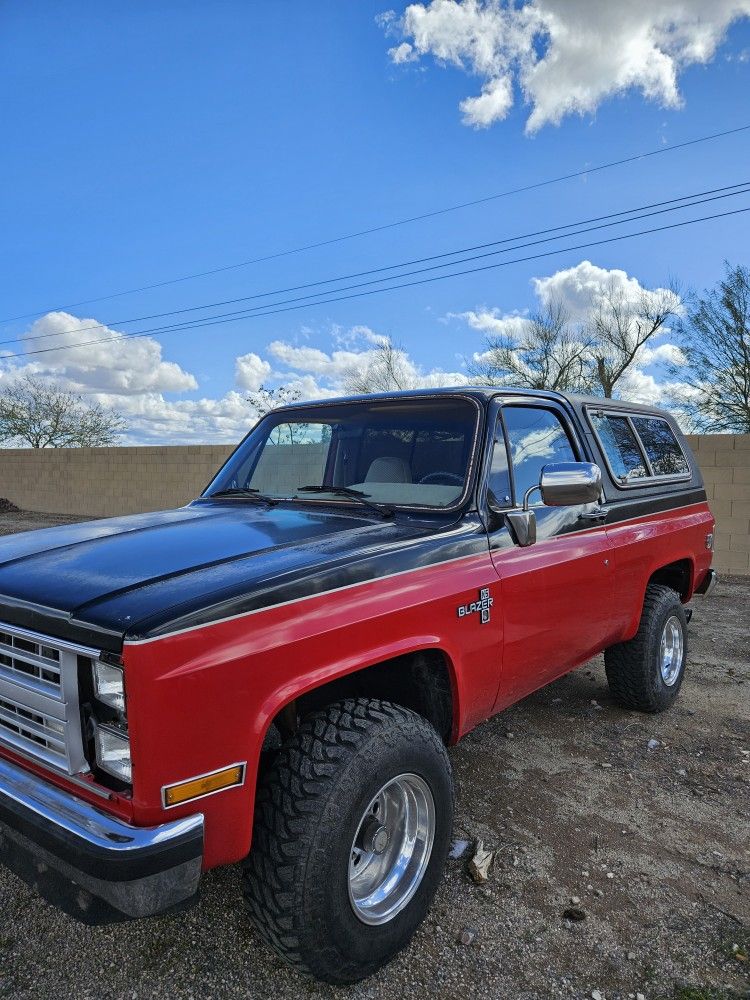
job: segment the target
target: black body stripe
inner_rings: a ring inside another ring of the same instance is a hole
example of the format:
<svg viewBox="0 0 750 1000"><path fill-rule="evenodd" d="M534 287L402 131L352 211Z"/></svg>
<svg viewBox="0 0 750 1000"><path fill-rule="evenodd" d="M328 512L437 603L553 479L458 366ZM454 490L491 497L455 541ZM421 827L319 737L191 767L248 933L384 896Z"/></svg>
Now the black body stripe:
<svg viewBox="0 0 750 1000"><path fill-rule="evenodd" d="M488 551L488 538L473 517L474 530L468 537L449 539L431 539L416 546L388 552L357 562L345 561L342 565L328 567L312 576L288 581L275 581L273 585L246 595L237 595L209 607L157 622L141 621L137 632L128 632L126 641L136 642L160 637L342 589L411 571L449 562ZM701 489L654 498L631 498L607 505L607 526L655 514L698 504L706 500L705 490ZM559 533L597 530L589 523L579 522ZM492 548L514 547L508 529L502 529L505 542ZM543 538L535 544L545 544Z"/></svg>
<svg viewBox="0 0 750 1000"><path fill-rule="evenodd" d="M157 637L280 605L400 574L488 552L488 541L479 517L475 514L464 518L463 530L446 538L444 534L421 539L415 544L391 548L364 558L341 557L335 564L328 564L304 576L292 574L278 578L249 592L235 592L207 607L163 610L152 617L139 622L137 628L128 631L124 640L135 641Z"/></svg>

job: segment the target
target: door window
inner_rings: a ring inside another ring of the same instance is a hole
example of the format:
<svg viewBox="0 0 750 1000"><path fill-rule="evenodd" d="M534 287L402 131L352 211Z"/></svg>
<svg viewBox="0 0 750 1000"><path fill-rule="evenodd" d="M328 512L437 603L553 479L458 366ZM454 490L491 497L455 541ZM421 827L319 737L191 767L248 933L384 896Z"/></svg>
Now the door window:
<svg viewBox="0 0 750 1000"><path fill-rule="evenodd" d="M515 482L515 502L520 505L526 491L531 487L539 485L542 469L545 465L556 462L575 462L577 458L569 437L559 417L551 410L528 406L508 406L503 408L503 412ZM542 500L532 500L539 505Z"/></svg>

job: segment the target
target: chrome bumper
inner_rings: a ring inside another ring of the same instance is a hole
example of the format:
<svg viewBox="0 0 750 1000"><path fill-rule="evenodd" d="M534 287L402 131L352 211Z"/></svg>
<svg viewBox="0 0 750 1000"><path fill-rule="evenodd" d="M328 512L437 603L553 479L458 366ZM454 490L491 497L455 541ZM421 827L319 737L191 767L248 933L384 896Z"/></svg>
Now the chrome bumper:
<svg viewBox="0 0 750 1000"><path fill-rule="evenodd" d="M718 581L718 573L713 569L709 569L701 582L700 586L696 588L695 593L705 596L709 595L714 589Z"/></svg>
<svg viewBox="0 0 750 1000"><path fill-rule="evenodd" d="M135 827L105 813L78 798L51 785L10 762L0 759L0 861L54 904L86 923L102 923L152 915L189 903L196 895L202 864L203 842L203 816L199 814L153 827Z"/></svg>

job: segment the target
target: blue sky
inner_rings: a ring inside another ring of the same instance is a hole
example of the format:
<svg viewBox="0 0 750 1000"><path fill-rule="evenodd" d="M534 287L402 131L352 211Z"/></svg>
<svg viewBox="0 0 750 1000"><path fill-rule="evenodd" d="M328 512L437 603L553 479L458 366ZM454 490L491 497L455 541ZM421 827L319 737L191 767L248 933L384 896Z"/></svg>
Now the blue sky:
<svg viewBox="0 0 750 1000"><path fill-rule="evenodd" d="M428 23L418 51L414 24L380 20L388 1L294 0L273 4L230 2L87 3L7 0L0 9L0 68L3 102L0 168L2 317L35 312L296 247L750 122L750 20L742 1L716 3L715 44L701 61L674 57L679 104L646 81L626 86L597 79L585 114L563 112L528 134L529 115L575 82L563 76L522 92L523 76L513 76L514 105L485 128L465 123L459 105L507 70L501 56L489 68L463 52L463 67L436 59L442 26ZM684 287L706 287L720 277L723 259L748 263L748 218L739 217L394 292L163 337L113 355L90 350L90 366L63 353L0 361L0 383L32 365L124 410L131 420L133 441L236 438L244 420L237 400L262 377L270 384L301 379L306 388L336 384L309 351L367 351L372 345L358 328L393 337L420 369L456 373L484 341L466 313L500 315L535 307L534 280L573 268L586 258L600 269L620 269L649 289L676 277ZM461 247L747 179L750 132L744 133L345 243L66 310L75 321L39 318L35 332L61 331L61 344L78 321L93 319L116 330L123 319L297 284ZM1 324L3 349L15 354L30 350L32 317ZM612 58L591 67L589 82L616 62L618 37L607 33ZM251 354L262 363L239 380L236 359ZM679 11L694 30L693 0L668 5ZM273 342L308 350L305 355L267 351ZM393 51L403 43L412 47L405 60Z"/></svg>

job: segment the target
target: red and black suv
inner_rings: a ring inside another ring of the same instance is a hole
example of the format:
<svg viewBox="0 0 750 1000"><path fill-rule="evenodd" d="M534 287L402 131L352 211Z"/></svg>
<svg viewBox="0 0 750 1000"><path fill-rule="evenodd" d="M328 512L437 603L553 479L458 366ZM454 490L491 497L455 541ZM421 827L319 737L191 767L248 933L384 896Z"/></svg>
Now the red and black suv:
<svg viewBox="0 0 750 1000"><path fill-rule="evenodd" d="M549 392L462 388L354 398L274 410L255 426L201 496L184 508L8 536L0 542L0 859L49 899L86 922L149 916L192 901L203 869L244 860L244 897L261 934L288 962L330 982L350 982L372 973L405 944L423 919L442 874L451 835L453 790L447 746L500 710L603 651L613 697L629 708L658 713L675 701L689 653L686 602L711 588L714 522L695 460L671 416L643 406Z"/></svg>

